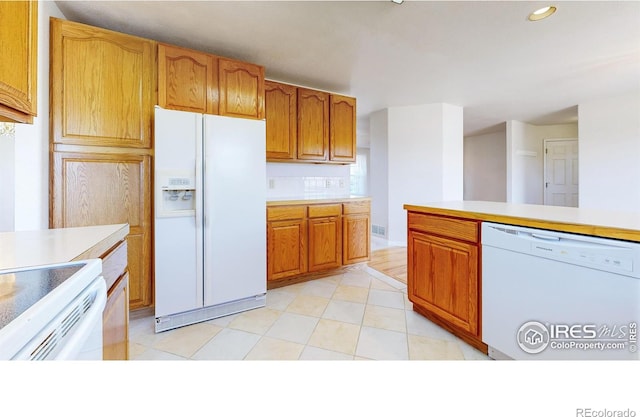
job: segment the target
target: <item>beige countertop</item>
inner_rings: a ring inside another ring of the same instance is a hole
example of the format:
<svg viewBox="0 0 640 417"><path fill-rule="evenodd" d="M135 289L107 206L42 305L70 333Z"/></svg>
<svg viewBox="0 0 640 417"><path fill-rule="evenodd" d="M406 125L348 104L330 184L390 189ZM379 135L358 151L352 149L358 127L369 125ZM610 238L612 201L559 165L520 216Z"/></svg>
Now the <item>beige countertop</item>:
<svg viewBox="0 0 640 417"><path fill-rule="evenodd" d="M292 197L285 199L275 199L267 201L267 206L298 205L305 204L324 204L339 203L361 201L369 201L372 199L370 197L360 196L348 196L344 197L331 197L327 198L307 197Z"/></svg>
<svg viewBox="0 0 640 417"><path fill-rule="evenodd" d="M38 230L32 231L8 232L0 232L0 270L11 269L59 263L67 262L75 260L96 258L129 234L129 224L108 225L68 228Z"/></svg>
<svg viewBox="0 0 640 417"><path fill-rule="evenodd" d="M624 212L565 207L478 201L446 201L429 203L422 205L405 204L404 208L408 211L455 216L477 220L509 224L597 236L636 241L640 241L640 212Z"/></svg>

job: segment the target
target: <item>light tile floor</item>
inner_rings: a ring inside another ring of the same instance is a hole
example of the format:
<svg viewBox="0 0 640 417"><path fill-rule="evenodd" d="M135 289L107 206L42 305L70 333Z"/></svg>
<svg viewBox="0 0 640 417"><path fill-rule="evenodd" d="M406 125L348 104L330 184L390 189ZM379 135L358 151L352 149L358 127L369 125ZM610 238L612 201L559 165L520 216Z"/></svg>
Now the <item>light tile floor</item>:
<svg viewBox="0 0 640 417"><path fill-rule="evenodd" d="M412 310L412 306L407 297L406 285L365 266L361 265L331 276L267 291L267 307L248 311L155 334L152 316L133 318L130 323L130 359L135 360L395 360L436 360L489 359L487 356Z"/></svg>

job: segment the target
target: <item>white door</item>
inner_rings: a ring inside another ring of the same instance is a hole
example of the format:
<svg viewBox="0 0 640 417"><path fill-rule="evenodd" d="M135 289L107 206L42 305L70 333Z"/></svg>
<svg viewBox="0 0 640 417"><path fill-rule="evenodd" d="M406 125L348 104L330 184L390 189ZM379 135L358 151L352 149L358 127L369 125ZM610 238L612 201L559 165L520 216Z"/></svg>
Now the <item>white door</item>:
<svg viewBox="0 0 640 417"><path fill-rule="evenodd" d="M576 207L578 206L578 139L548 139L544 141L545 149L545 154L544 205Z"/></svg>

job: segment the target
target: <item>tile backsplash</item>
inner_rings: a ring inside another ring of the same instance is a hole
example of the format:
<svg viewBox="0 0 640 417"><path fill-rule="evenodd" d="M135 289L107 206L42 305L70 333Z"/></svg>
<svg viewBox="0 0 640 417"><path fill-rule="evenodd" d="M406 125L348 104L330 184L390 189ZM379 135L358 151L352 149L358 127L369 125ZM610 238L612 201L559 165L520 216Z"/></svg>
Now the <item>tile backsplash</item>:
<svg viewBox="0 0 640 417"><path fill-rule="evenodd" d="M346 197L350 192L349 176L350 178L349 165L339 165L333 166L327 165L267 163L267 200Z"/></svg>

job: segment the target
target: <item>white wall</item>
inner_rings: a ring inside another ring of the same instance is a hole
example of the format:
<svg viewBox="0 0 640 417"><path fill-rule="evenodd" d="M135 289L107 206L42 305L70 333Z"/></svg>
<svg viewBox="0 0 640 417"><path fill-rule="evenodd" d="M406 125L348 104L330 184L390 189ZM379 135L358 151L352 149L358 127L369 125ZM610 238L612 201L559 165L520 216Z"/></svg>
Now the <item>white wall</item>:
<svg viewBox="0 0 640 417"><path fill-rule="evenodd" d="M537 126L513 120L506 123L507 179L507 201L515 203L536 204L544 204L544 139L561 138L578 138L578 127L577 123Z"/></svg>
<svg viewBox="0 0 640 417"><path fill-rule="evenodd" d="M384 173L384 164L379 164L386 145L387 204L387 239L393 243L406 244L406 212L403 204L423 205L432 201L451 200L461 200L463 195L463 139L462 132L463 112L461 107L440 103L415 106L395 107L376 113L372 116L370 126L372 187L372 198L376 200L379 193L376 188L383 183L375 177ZM378 221L379 212L374 220Z"/></svg>
<svg viewBox="0 0 640 417"><path fill-rule="evenodd" d="M506 152L506 130L482 135L465 137L464 142L464 200L472 200L505 202L507 185L506 168L507 161Z"/></svg>
<svg viewBox="0 0 640 417"><path fill-rule="evenodd" d="M371 114L369 122L370 126L370 133L369 138L370 142L369 187L371 199L371 224L377 226L383 227L385 231L384 237L387 237L388 223L388 132L388 109L383 109Z"/></svg>
<svg viewBox="0 0 640 417"><path fill-rule="evenodd" d="M640 94L634 93L581 103L578 107L580 136L579 149L579 206L584 208L607 209L640 212Z"/></svg>
<svg viewBox="0 0 640 417"><path fill-rule="evenodd" d="M463 200L464 174L464 151L463 128L463 108L447 104L442 104L442 136L441 141L443 149L441 162L442 182L442 200Z"/></svg>
<svg viewBox="0 0 640 417"><path fill-rule="evenodd" d="M15 129L13 123L4 123L0 122L0 232L14 231L15 207L15 184L14 180L15 174L15 163L14 159L15 151Z"/></svg>
<svg viewBox="0 0 640 417"><path fill-rule="evenodd" d="M16 184L15 195L15 230L35 230L48 228L49 208L49 197L48 193L49 183L49 67L49 17L65 18L53 1L40 1L38 7L38 41L37 114L32 125L16 124L15 141L15 180Z"/></svg>

